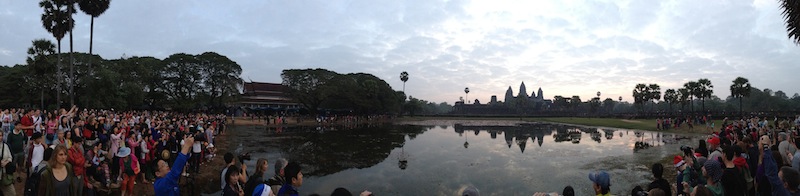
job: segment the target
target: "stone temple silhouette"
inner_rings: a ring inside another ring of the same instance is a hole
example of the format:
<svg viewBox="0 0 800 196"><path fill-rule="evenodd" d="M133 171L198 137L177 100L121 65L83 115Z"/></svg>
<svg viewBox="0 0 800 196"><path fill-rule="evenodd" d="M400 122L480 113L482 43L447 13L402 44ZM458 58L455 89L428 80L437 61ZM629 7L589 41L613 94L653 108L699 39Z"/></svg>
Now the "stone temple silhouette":
<svg viewBox="0 0 800 196"><path fill-rule="evenodd" d="M548 110L552 104L552 100L544 98L543 91L540 86L537 91L528 93L524 82L522 81L515 97L511 86L506 90L504 99L501 101L498 100L496 95L492 95L489 102L483 105L477 98L472 104L466 104L460 101L455 104L452 114L464 114L487 115L517 115L521 114L532 115L548 111Z"/></svg>

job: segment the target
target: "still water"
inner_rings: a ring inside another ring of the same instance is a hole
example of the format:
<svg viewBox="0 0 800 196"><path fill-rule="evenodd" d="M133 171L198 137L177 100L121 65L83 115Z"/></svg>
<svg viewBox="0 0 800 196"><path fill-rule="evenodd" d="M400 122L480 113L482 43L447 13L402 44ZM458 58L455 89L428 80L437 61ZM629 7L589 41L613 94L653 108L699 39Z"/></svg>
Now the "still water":
<svg viewBox="0 0 800 196"><path fill-rule="evenodd" d="M377 195L457 195L465 186L472 185L479 189L482 195L531 195L536 191L559 192L567 185L574 186L577 195L592 195L591 182L587 176L589 172L600 169L607 170L611 175L612 193L626 195L636 185L645 185L651 181L650 165L668 156L677 155L680 145L696 145L698 138L654 132L592 127L582 127L553 124L528 123L512 125L493 125L489 123L468 123L452 122L433 126L409 125L377 125L345 128L341 127L319 128L315 127L269 128L261 126L234 127L233 141L241 142L240 151L250 152L254 161L248 161L248 168L254 168L255 159L267 158L270 163L268 177L273 175L273 163L279 157L284 157L292 161L299 161L303 167L304 182L300 189L301 195L315 193L328 196L336 187L344 187L355 193L368 189Z"/></svg>

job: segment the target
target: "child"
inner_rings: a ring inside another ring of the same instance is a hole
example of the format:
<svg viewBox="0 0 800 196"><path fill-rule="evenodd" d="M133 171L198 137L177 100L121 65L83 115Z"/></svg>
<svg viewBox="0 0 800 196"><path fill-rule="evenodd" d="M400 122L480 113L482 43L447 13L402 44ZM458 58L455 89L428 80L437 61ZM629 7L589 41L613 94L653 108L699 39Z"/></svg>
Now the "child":
<svg viewBox="0 0 800 196"><path fill-rule="evenodd" d="M214 145L207 142L204 142L204 145L206 145L205 156L207 162L211 162L213 158L214 156L215 158L215 149Z"/></svg>

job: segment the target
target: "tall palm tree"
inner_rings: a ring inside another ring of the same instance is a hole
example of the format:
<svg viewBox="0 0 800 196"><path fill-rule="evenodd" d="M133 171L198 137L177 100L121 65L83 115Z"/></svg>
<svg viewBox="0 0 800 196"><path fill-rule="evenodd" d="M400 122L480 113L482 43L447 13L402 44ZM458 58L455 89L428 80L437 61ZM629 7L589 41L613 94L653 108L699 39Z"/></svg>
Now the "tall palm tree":
<svg viewBox="0 0 800 196"><path fill-rule="evenodd" d="M73 27L74 23L69 18L70 14L67 5L63 4L62 1L56 0L42 0L39 4L44 11L41 17L41 20L44 28L56 38L58 47L58 53L57 74L56 78L57 82L57 106L60 107L61 85L62 74L61 73L61 62L62 60L60 56L61 52L61 41L69 30Z"/></svg>
<svg viewBox="0 0 800 196"><path fill-rule="evenodd" d="M632 92L632 95L634 99L634 104L639 104L640 113L641 112L643 112L643 108L644 108L643 104L648 100L648 87L646 84L640 83L641 84L637 84Z"/></svg>
<svg viewBox="0 0 800 196"><path fill-rule="evenodd" d="M647 90L648 88L647 95L647 101L657 101L661 99L661 95L660 86L657 84L649 84ZM655 102L654 102L651 108L651 112L653 110L655 106Z"/></svg>
<svg viewBox="0 0 800 196"><path fill-rule="evenodd" d="M466 102L468 103L469 102L468 95L468 94L470 91L468 87L467 86L464 90L464 91L466 95L465 98L466 96Z"/></svg>
<svg viewBox="0 0 800 196"><path fill-rule="evenodd" d="M796 44L800 45L800 29L797 28L800 27L800 1L796 0L781 0L781 7L783 10L782 16L783 14L786 24L786 28L789 38Z"/></svg>
<svg viewBox="0 0 800 196"><path fill-rule="evenodd" d="M40 78L35 80L36 85L40 90L40 108L44 110L44 91L48 77L46 75L47 73L51 73L52 67L48 61L48 57L56 52L55 46L50 40L42 39L38 39L33 41L32 40L32 45L27 52L28 56L27 60L28 68L34 75L34 76Z"/></svg>
<svg viewBox="0 0 800 196"><path fill-rule="evenodd" d="M734 83L730 86L731 96L735 98L739 98L739 99L740 114L743 114L742 101L743 97L748 97L750 96L751 88L751 84L750 84L748 79L742 77L738 77L732 82Z"/></svg>
<svg viewBox="0 0 800 196"><path fill-rule="evenodd" d="M669 104L670 114L672 111L672 105L676 102L677 102L679 97L677 91L674 89L667 89L664 94L664 100Z"/></svg>
<svg viewBox="0 0 800 196"><path fill-rule="evenodd" d="M684 84L684 90L685 88L688 92L690 96L689 97L689 101L691 108L692 113L694 113L693 100L694 98L698 97L699 84L695 81L690 81Z"/></svg>
<svg viewBox="0 0 800 196"><path fill-rule="evenodd" d="M691 99L690 99L692 95L690 90L686 88L680 88L676 91L678 91L679 102L681 103L681 109L683 113L684 106L685 106L688 101L689 103Z"/></svg>
<svg viewBox="0 0 800 196"><path fill-rule="evenodd" d="M93 34L94 18L98 17L104 13L108 9L110 5L110 0L79 0L78 3L80 10L87 14L91 16L90 31L90 43L89 54L91 55L93 51Z"/></svg>
<svg viewBox="0 0 800 196"><path fill-rule="evenodd" d="M705 99L710 98L712 98L711 97L713 93L713 86L711 83L711 81L705 78L704 78L697 80L698 86L698 93L696 96L701 99L702 106L703 112L706 112L704 105L704 103Z"/></svg>
<svg viewBox="0 0 800 196"><path fill-rule="evenodd" d="M403 92L406 93L405 90L405 84L408 80L409 78L409 74L405 71L403 71L402 73L401 71L400 78L403 83Z"/></svg>

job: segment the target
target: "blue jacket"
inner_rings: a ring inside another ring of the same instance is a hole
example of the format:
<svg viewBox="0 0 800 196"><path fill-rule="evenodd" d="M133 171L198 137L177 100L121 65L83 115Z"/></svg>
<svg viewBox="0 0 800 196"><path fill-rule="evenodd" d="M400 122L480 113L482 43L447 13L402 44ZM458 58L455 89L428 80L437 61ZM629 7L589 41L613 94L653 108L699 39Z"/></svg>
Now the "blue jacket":
<svg viewBox="0 0 800 196"><path fill-rule="evenodd" d="M277 196L299 196L299 194L298 192L291 184L287 183L282 186L276 195Z"/></svg>
<svg viewBox="0 0 800 196"><path fill-rule="evenodd" d="M169 173L165 176L159 179L154 182L154 189L155 195L164 196L177 196L181 195L178 182L183 169L185 166L188 159L188 155L182 153L178 153L178 155Z"/></svg>
<svg viewBox="0 0 800 196"><path fill-rule="evenodd" d="M778 175L779 169L775 161L772 156L770 149L765 149L763 153L763 163L766 177L772 186L772 195L787 196L791 195L794 196L800 196L800 192L796 193L791 193L782 185L784 184L780 179Z"/></svg>

